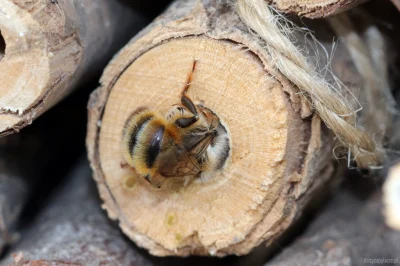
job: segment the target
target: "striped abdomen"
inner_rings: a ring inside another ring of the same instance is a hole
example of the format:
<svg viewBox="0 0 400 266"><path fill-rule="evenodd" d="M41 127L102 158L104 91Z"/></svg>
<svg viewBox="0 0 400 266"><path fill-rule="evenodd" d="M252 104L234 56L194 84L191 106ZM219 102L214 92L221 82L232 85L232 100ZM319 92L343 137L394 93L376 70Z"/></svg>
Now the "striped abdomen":
<svg viewBox="0 0 400 266"><path fill-rule="evenodd" d="M167 123L164 118L146 109L142 109L132 115L125 126L124 135L124 156L128 164L136 170L138 174L150 181L149 179L157 173L158 160L162 151L167 149L175 144L175 139L179 137Z"/></svg>

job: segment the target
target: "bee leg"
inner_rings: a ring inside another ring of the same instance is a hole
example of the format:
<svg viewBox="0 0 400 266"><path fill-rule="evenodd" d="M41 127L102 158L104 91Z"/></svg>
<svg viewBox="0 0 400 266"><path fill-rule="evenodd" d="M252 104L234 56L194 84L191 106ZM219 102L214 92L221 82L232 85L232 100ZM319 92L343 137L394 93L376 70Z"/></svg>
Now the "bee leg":
<svg viewBox="0 0 400 266"><path fill-rule="evenodd" d="M215 137L215 133L213 132L205 134L201 139L200 139L190 147L187 147L187 152L191 155L195 157L198 161L201 161L201 159L206 152L209 146L214 139Z"/></svg>
<svg viewBox="0 0 400 266"><path fill-rule="evenodd" d="M162 184L164 183L167 178L157 173L157 174L154 175L150 177L151 176L147 175L145 177L146 181L148 181L153 187L158 189L161 188Z"/></svg>

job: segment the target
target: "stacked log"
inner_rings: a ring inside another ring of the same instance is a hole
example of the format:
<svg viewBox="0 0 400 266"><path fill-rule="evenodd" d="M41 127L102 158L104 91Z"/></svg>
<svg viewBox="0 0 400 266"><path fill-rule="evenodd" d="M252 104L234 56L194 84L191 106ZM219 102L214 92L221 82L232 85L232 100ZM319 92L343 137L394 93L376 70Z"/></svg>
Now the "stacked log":
<svg viewBox="0 0 400 266"><path fill-rule="evenodd" d="M136 14L117 1L104 0L95 2L88 0L84 1L70 0L44 1L40 0L34 1L2 0L0 4L1 8L0 19L0 136L7 135L20 130L57 103L84 81L88 81L101 71L113 54L140 28L142 19Z"/></svg>
<svg viewBox="0 0 400 266"><path fill-rule="evenodd" d="M174 2L168 10L131 41L114 59L106 69L101 80L101 87L92 94L89 106L89 119L87 145L95 179L109 217L114 220L118 220L123 231L137 244L157 256L179 255L184 256L192 254L218 256L247 254L255 247L264 242L269 246L299 218L314 197L316 192L324 189L333 172L332 136L317 115L311 113L308 103L297 93L294 85L278 72L263 48L237 15L232 5L221 2L192 0ZM227 131L230 142L230 154L226 168L207 178L198 178L188 184L177 178L169 178L159 189L151 187L152 177L140 175L130 164L123 151L128 149L124 140L125 129L132 115L144 109L162 116L168 113L172 105L180 104L183 90L192 99L216 114ZM333 72L351 90L356 91L365 84L344 43L339 43L331 63ZM330 28L319 21L314 30L325 51L332 50L333 33ZM304 38L298 37L299 46L311 51L308 57L313 58L313 48L301 43ZM321 61L317 64L324 67L327 62ZM333 79L327 74L326 80Z"/></svg>

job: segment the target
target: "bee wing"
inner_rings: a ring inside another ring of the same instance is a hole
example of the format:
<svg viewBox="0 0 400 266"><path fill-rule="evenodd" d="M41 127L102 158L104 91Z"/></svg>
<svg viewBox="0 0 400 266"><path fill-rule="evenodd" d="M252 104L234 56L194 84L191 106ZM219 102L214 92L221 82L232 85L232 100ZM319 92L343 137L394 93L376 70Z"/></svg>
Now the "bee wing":
<svg viewBox="0 0 400 266"><path fill-rule="evenodd" d="M205 153L208 147L215 136L213 133L207 133L201 137L197 136L191 136L196 139L190 141L191 145L189 145L186 149L177 147L176 149L172 149L169 153L163 155L165 158L159 161L165 162L159 166L159 170L160 174L166 177L193 176L194 176L201 172L201 164L204 159Z"/></svg>
<svg viewBox="0 0 400 266"><path fill-rule="evenodd" d="M187 156L187 158L185 158L179 161L172 167L162 170L160 168L160 172L163 176L170 177L194 176L197 175L201 170L199 163L193 158L191 158Z"/></svg>
<svg viewBox="0 0 400 266"><path fill-rule="evenodd" d="M189 155L189 157L193 157L197 159L196 160L201 162L204 158L203 158L208 147L214 138L215 137L214 133L208 133L206 134L196 142L191 145L191 146L187 148L187 151Z"/></svg>
<svg viewBox="0 0 400 266"><path fill-rule="evenodd" d="M159 161L164 163L159 165L158 169L160 174L166 177L171 177L192 176L196 175L201 171L201 167L196 159L192 157L182 148L181 149L177 148L166 154L161 155L166 157Z"/></svg>

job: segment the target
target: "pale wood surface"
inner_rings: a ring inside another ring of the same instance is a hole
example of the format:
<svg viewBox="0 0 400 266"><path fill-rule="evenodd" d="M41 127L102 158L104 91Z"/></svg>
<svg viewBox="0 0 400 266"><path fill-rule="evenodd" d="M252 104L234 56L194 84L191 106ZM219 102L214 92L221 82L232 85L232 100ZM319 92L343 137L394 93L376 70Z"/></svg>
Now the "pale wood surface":
<svg viewBox="0 0 400 266"><path fill-rule="evenodd" d="M192 245L199 241L204 245L209 247L209 252L223 248L232 243L232 236L240 243L264 215L265 210L257 210L260 203L268 210L278 197L283 180L274 178L282 175L285 168L284 151L287 134L288 113L286 100L280 85L266 75L258 61L250 54L243 53L230 43L217 42L204 38L185 39L175 40L154 48L140 57L126 69L115 85L109 96L102 122L99 143L99 151L104 173L107 178L107 185L112 188L116 203L121 207L121 211L132 224L122 228L133 237L130 227L134 227L138 232L155 240L170 250L180 246ZM142 179L138 179L129 168L121 168L121 134L125 122L131 113L141 106L148 106L163 113L167 112L171 105L179 102L179 96L194 58L198 60L197 69L189 94L196 100L201 100L221 117L230 129L233 153L227 169L209 181L198 181L176 191L154 189ZM125 178L137 180L136 186L132 188L125 186ZM279 215L275 219L271 219L270 226L278 219ZM265 198L268 190L269 197Z"/></svg>
<svg viewBox="0 0 400 266"><path fill-rule="evenodd" d="M82 81L86 80L102 68L110 57L135 31L138 20L136 15L127 8L115 1L102 0L93 2L89 0L79 1L73 0L41 1L0 0L0 30L2 37L5 41L5 50L0 40L0 115L0 135L9 134L18 130L29 124L37 117L63 98Z"/></svg>

